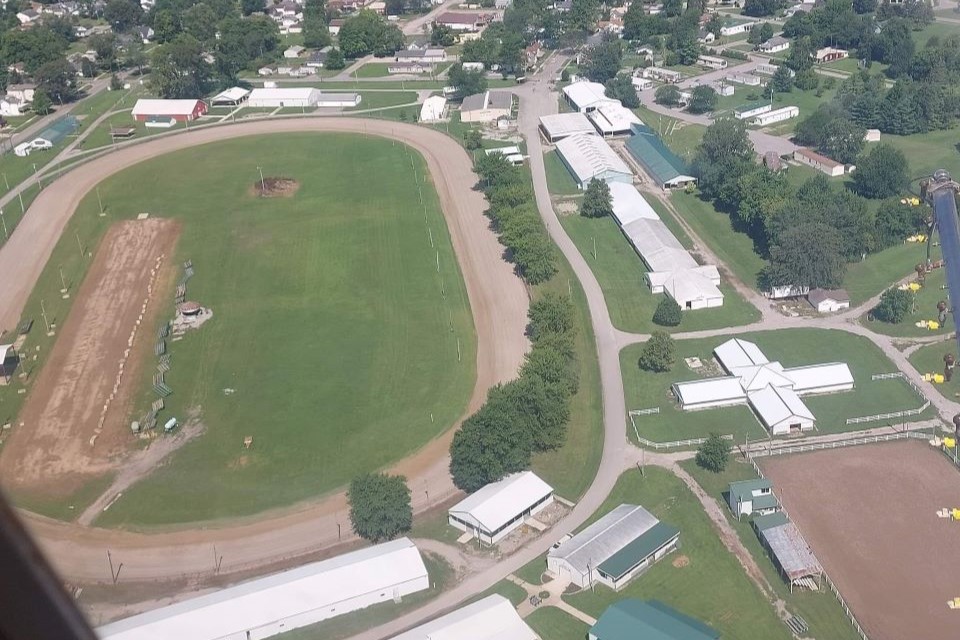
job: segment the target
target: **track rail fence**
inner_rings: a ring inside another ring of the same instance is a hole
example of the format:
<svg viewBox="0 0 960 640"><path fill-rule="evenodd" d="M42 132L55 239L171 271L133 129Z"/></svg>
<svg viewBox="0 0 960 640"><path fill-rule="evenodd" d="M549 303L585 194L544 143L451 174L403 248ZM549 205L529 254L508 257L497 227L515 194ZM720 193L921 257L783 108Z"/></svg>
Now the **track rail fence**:
<svg viewBox="0 0 960 640"><path fill-rule="evenodd" d="M901 418L920 414L927 410L931 404L920 387L911 379L902 372L896 372L874 374L870 377L872 381L902 378L924 402L921 406L917 408L867 416L849 418L844 421L847 425Z"/></svg>

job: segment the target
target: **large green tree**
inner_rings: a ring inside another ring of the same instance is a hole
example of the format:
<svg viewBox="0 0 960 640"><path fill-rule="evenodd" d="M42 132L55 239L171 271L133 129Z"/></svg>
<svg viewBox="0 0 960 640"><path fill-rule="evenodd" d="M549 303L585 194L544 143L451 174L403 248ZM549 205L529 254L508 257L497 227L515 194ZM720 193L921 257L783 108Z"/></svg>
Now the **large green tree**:
<svg viewBox="0 0 960 640"><path fill-rule="evenodd" d="M687 111L694 114L700 114L710 112L716 108L718 97L716 90L712 87L708 85L698 85L692 89L690 100L687 105Z"/></svg>
<svg viewBox="0 0 960 640"><path fill-rule="evenodd" d="M604 83L616 77L622 67L623 47L619 38L605 36L602 41L588 50L584 64L585 75L593 82Z"/></svg>
<svg viewBox="0 0 960 640"><path fill-rule="evenodd" d="M584 217L593 218L602 218L613 214L612 198L609 186L605 181L595 178L589 182L580 207L580 215Z"/></svg>
<svg viewBox="0 0 960 640"><path fill-rule="evenodd" d="M368 9L364 9L354 16L347 19L341 27L338 37L341 50L346 58L353 59L370 54L381 56L393 54L404 45L403 35L397 26L387 22L383 17Z"/></svg>
<svg viewBox="0 0 960 640"><path fill-rule="evenodd" d="M637 365L644 370L654 372L665 372L670 370L675 362L676 354L674 339L666 332L659 330L654 330L649 338L643 345Z"/></svg>
<svg viewBox="0 0 960 640"><path fill-rule="evenodd" d="M666 84L658 87L655 92L654 101L658 104L671 107L678 106L681 100L681 93L679 88L671 84Z"/></svg>
<svg viewBox="0 0 960 640"><path fill-rule="evenodd" d="M753 148L748 138L745 122L734 118L725 117L718 119L708 127L696 151L692 165L693 170L699 181L700 190L705 197L715 200L720 207L728 211L735 210L739 202L739 179L755 168Z"/></svg>
<svg viewBox="0 0 960 640"><path fill-rule="evenodd" d="M203 48L200 42L190 35L182 34L171 42L158 46L152 51L150 83L151 88L164 98L203 98L211 88L211 68L202 58Z"/></svg>
<svg viewBox="0 0 960 640"><path fill-rule="evenodd" d="M451 66L448 72L448 84L455 89L458 95L463 97L485 92L487 88L487 80L484 73L478 70L470 70L464 69L462 63L458 62Z"/></svg>
<svg viewBox="0 0 960 640"><path fill-rule="evenodd" d="M51 100L61 104L72 101L78 97L79 91L77 84L75 68L63 58L46 63L35 72L34 77L37 87L44 90Z"/></svg>
<svg viewBox="0 0 960 640"><path fill-rule="evenodd" d="M347 495L349 506L349 516L353 530L361 537L375 543L394 538L410 530L412 523L411 493L404 476L377 473L358 476L351 481Z"/></svg>
<svg viewBox="0 0 960 640"><path fill-rule="evenodd" d="M725 470L729 460L730 450L730 442L724 439L717 433L711 432L707 438L700 446L697 451L695 459L697 465L706 470L716 473L720 473Z"/></svg>
<svg viewBox="0 0 960 640"><path fill-rule="evenodd" d="M908 163L905 154L897 148L889 144L882 143L875 147L857 163L857 168L853 175L853 185L856 192L865 197L873 199L880 199L898 195L906 189L909 183Z"/></svg>
<svg viewBox="0 0 960 640"><path fill-rule="evenodd" d="M143 15L143 11L140 4L131 0L109 0L103 9L103 18L108 21L115 31L122 33L129 31L142 22Z"/></svg>
<svg viewBox="0 0 960 640"><path fill-rule="evenodd" d="M883 322L894 324L901 323L910 312L914 304L914 293L908 290L902 290L895 287L885 291L881 296L878 303L870 313L873 317Z"/></svg>
<svg viewBox="0 0 960 640"><path fill-rule="evenodd" d="M841 240L833 227L821 222L804 222L787 229L770 249L770 264L765 274L766 284L772 286L804 286L812 288L837 288L841 286L846 272L846 262L843 257Z"/></svg>

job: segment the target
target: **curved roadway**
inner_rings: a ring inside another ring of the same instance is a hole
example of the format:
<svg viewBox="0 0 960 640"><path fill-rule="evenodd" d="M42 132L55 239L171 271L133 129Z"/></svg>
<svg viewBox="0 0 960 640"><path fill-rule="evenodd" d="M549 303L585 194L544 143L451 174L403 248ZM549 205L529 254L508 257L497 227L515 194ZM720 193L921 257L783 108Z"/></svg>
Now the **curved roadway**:
<svg viewBox="0 0 960 640"><path fill-rule="evenodd" d="M244 136L292 132L350 132L394 138L412 147L424 155L438 193L467 290L478 340L477 381L467 410L469 414L481 405L490 386L514 377L529 345L524 335L528 298L525 288L503 257L503 250L483 213L487 205L482 195L473 189L476 179L469 156L450 136L426 128L383 121L344 118L300 118L251 122L206 128L125 147L81 166L50 185L37 198L7 244L0 251L0 327L15 327L26 301L66 225L82 198L105 178L132 165L163 154L201 144ZM110 569L105 556L109 547L115 563L124 563L121 581L170 579L213 575L213 545L223 557L220 574L262 567L337 545L342 528L344 541L350 539L344 494L338 493L313 504L213 526L153 534L143 534L83 527L28 514L27 523L65 579L82 582L111 580ZM415 509L456 493L449 477L447 451L453 428L395 466L394 471L407 475L414 490Z"/></svg>

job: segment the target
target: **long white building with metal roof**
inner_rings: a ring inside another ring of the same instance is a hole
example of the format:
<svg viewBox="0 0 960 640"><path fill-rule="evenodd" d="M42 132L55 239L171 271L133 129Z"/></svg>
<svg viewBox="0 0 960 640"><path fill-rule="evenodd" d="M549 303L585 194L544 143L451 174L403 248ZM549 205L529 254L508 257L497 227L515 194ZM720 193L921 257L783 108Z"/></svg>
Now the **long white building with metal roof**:
<svg viewBox="0 0 960 640"><path fill-rule="evenodd" d="M569 112L541 116L540 121L540 129L548 142L555 143L567 137L577 134L594 134L596 130L587 116L579 112Z"/></svg>
<svg viewBox="0 0 960 640"><path fill-rule="evenodd" d="M633 174L625 163L605 141L594 135L575 134L557 142L557 152L562 161L571 173L579 189L585 190L590 181L596 178L609 183L620 182L630 184L633 179Z"/></svg>
<svg viewBox="0 0 960 640"><path fill-rule="evenodd" d="M612 183L610 186L614 216L624 234L650 270L645 277L653 293L665 293L675 300L682 309L699 309L723 306L724 294L719 290L720 275L715 265L700 265L680 243L635 187L627 184Z"/></svg>
<svg viewBox="0 0 960 640"><path fill-rule="evenodd" d="M606 89L603 84L587 81L578 81L568 85L562 90L566 100L571 107L577 111L587 113L604 105L612 104L621 105L619 100L606 96Z"/></svg>
<svg viewBox="0 0 960 640"><path fill-rule="evenodd" d="M539 636L522 620L508 599L498 594L494 594L413 629L396 636L391 640L540 640Z"/></svg>
<svg viewBox="0 0 960 640"><path fill-rule="evenodd" d="M486 485L449 509L448 514L448 523L487 544L495 544L523 523L525 519L532 516L553 502L553 489L530 470L509 475L499 481Z"/></svg>
<svg viewBox="0 0 960 640"><path fill-rule="evenodd" d="M587 116L599 134L604 137L631 134L631 127L636 124L642 124L641 120L629 109L617 103L602 103L595 109L589 112Z"/></svg>
<svg viewBox="0 0 960 640"><path fill-rule="evenodd" d="M547 553L547 571L584 589L598 582L617 591L642 573L658 560L677 547L680 531L674 527L661 522L642 506L622 504L577 534L558 543Z"/></svg>
<svg viewBox="0 0 960 640"><path fill-rule="evenodd" d="M674 383L671 389L684 410L706 409L741 404L748 404L764 426L773 436L814 429L816 420L814 414L801 399L801 395L820 394L848 391L854 389L854 380L847 363L828 363L786 368L779 362L769 360L756 344L739 338L734 338L723 343L714 350L715 358L729 376Z"/></svg>
<svg viewBox="0 0 960 640"><path fill-rule="evenodd" d="M398 600L407 595L429 588L428 572L417 548L407 537L396 540L244 583L215 592L108 624L97 629L98 636L104 640L260 640L382 602Z"/></svg>

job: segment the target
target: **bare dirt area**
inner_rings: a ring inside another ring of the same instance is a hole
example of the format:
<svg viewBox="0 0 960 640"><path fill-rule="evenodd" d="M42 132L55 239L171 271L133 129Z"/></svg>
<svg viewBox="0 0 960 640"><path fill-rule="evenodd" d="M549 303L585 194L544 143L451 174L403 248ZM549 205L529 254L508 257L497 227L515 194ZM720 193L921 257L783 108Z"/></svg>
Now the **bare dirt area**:
<svg viewBox="0 0 960 640"><path fill-rule="evenodd" d="M937 517L938 509L960 505L960 473L947 459L927 444L915 441L853 447L767 459L760 463L788 511L870 638L874 640L937 639L956 637L959 612L947 608L947 601L960 595L960 560L954 550L960 537L960 523Z"/></svg>
<svg viewBox="0 0 960 640"><path fill-rule="evenodd" d="M296 180L290 178L278 177L268 177L254 183L249 190L250 195L258 197L264 197L268 198L277 197L291 197L300 189L300 183Z"/></svg>
<svg viewBox="0 0 960 640"><path fill-rule="evenodd" d="M44 496L69 495L79 484L116 470L123 454L135 445L125 422L138 379L143 341L152 339L150 320L159 305L157 291L162 272L169 266L179 227L171 220L149 219L117 223L107 232L77 296L78 300L62 329L48 361L38 377L0 458L0 473L6 486Z"/></svg>

